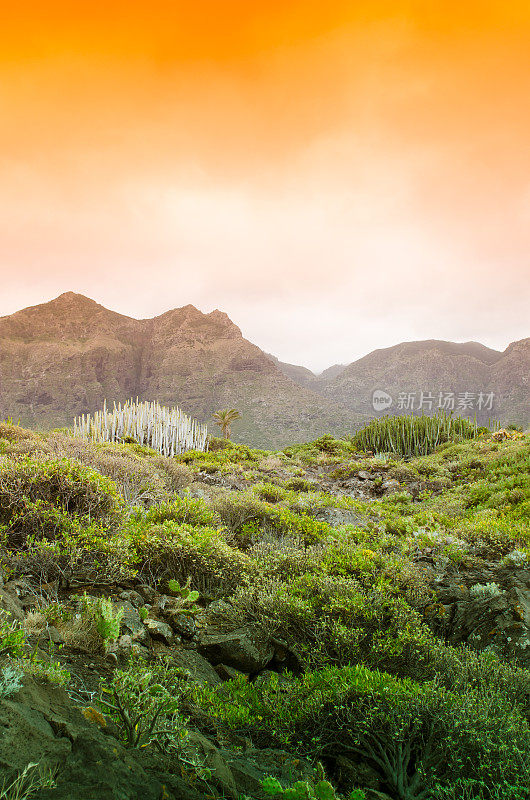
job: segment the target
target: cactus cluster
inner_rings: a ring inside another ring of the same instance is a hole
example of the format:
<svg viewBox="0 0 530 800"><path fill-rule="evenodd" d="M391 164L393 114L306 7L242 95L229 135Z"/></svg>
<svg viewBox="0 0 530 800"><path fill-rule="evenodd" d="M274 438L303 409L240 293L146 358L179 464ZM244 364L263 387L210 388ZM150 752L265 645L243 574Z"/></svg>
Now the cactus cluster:
<svg viewBox="0 0 530 800"><path fill-rule="evenodd" d="M121 620L125 609L119 608L115 612L111 601L107 598L100 598L94 608L97 631L102 638L104 642L114 641L118 638L120 630Z"/></svg>
<svg viewBox="0 0 530 800"><path fill-rule="evenodd" d="M437 446L445 442L476 438L482 430L478 427L477 422L441 412L432 416L425 415L415 416L408 415L400 416L386 416L374 419L365 427L356 433L352 440L354 445L363 450L375 453L390 453L403 456L426 455L434 451ZM493 428L499 424L490 421Z"/></svg>
<svg viewBox="0 0 530 800"><path fill-rule="evenodd" d="M164 456L172 457L189 450L205 451L207 447L207 426L189 417L177 407L169 408L156 403L142 402L127 401L123 406L114 404L113 412L109 412L105 403L103 409L93 414L79 417L74 420L74 435L97 442L122 442L133 441L152 448Z"/></svg>

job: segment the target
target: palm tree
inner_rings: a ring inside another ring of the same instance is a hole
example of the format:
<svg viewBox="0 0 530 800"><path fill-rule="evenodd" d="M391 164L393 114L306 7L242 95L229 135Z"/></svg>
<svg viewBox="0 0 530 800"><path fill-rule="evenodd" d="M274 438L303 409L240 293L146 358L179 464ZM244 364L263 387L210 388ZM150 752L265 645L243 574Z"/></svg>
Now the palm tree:
<svg viewBox="0 0 530 800"><path fill-rule="evenodd" d="M223 409L215 412L212 416L216 423L222 430L223 435L225 439L230 439L231 429L231 423L241 417L240 413L234 409Z"/></svg>

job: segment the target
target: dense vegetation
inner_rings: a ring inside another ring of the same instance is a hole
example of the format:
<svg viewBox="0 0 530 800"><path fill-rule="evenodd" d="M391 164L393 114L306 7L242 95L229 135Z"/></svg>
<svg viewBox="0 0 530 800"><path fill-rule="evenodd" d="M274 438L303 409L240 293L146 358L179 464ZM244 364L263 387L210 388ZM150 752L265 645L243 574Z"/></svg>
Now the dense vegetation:
<svg viewBox="0 0 530 800"><path fill-rule="evenodd" d="M460 800L524 800L530 798L530 609L528 577L530 558L530 450L528 436L516 433L495 434L455 425L432 453L403 460L392 448L369 446L373 431L346 441L326 437L274 453L212 438L208 452L190 451L170 460L139 444L87 443L59 431L40 435L3 422L0 426L0 525L4 582L26 581L36 599L18 622L3 612L0 642L5 696L16 693L24 672L65 685L78 704L84 697L74 650L101 659L101 684L86 713L112 721L116 734L128 747L157 752L167 771L176 763L210 796L222 797L211 770L188 750L198 732L238 754L246 741L263 751L284 750L316 773L293 775L292 786L270 780L254 795L238 788L239 796L331 797ZM221 683L193 680L177 657L196 646L214 662L201 629L226 636L253 635L265 655L260 666L226 667ZM119 599L123 590L135 589L144 599L137 612L149 630L169 619L196 632L146 646L118 646L125 610ZM61 635L59 648L35 648L42 630L52 626ZM396 435L390 422L385 435Z"/></svg>

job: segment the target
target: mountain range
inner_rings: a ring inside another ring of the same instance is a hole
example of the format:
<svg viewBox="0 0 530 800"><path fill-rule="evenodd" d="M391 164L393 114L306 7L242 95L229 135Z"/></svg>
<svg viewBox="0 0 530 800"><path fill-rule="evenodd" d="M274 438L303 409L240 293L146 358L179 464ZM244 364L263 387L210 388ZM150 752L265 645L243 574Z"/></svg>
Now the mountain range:
<svg viewBox="0 0 530 800"><path fill-rule="evenodd" d="M439 341L411 342L376 351L348 365L334 365L318 376L304 367L283 363L244 338L239 328L219 309L205 315L190 304L151 319L139 320L113 312L80 294L68 292L53 300L0 318L0 418L11 418L34 428L69 426L75 416L99 409L104 400L122 402L134 396L177 406L201 420L208 422L214 409L236 406L243 418L233 428L234 438L257 446L278 447L330 433L344 436L376 414L372 402L373 390L380 390L393 400L385 413L408 412L399 406L401 396L415 393L417 403L421 393L433 395L435 408L440 391L445 397L453 391L456 404L461 393L492 398L492 408L484 408L479 416L495 416L502 421L528 425L530 338L510 344L503 353L476 343L459 344Z"/></svg>

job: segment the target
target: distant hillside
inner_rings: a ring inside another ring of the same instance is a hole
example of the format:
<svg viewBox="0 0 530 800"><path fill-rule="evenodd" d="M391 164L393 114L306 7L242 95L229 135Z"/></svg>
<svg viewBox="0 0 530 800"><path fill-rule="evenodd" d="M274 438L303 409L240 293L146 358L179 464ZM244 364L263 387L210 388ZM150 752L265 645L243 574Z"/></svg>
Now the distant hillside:
<svg viewBox="0 0 530 800"><path fill-rule="evenodd" d="M302 386L310 387L317 381L317 376L312 371L305 367L282 362L278 358L271 354L267 353L267 357L273 361L283 374L292 379L296 383Z"/></svg>
<svg viewBox="0 0 530 800"><path fill-rule="evenodd" d="M374 390L382 390L392 397L393 403L383 413L410 413L410 407L399 408L400 403L405 406L404 396L413 395L416 411L423 391L425 397L430 393L433 397L432 410L436 410L441 392L444 397L453 392L455 401L455 411L471 416L475 414L483 421L495 416L505 423L529 424L530 370L530 338L510 345L503 354L475 342L457 343L434 340L401 343L393 347L377 350L347 366L332 378L321 376L312 386L313 390L351 409L353 413L373 414L372 397ZM467 409L459 408L459 399L468 392ZM493 393L492 408L488 407L487 396ZM424 404L423 410L429 411L428 404ZM479 400L481 392L483 396L481 404ZM479 409L480 404L487 407Z"/></svg>
<svg viewBox="0 0 530 800"><path fill-rule="evenodd" d="M234 438L256 445L276 447L313 438L327 432L339 435L351 432L357 420L350 411L294 382L259 348L243 338L240 329L222 312L202 313L190 305L170 311L154 319L138 320L112 312L84 296L69 292L48 303L29 308L0 319L0 417L11 417L29 426L41 428L70 425L75 415L94 411L105 401L121 401L134 397L179 405L188 413L209 422L213 411L222 407L236 407L242 412L242 420L234 426Z"/></svg>

